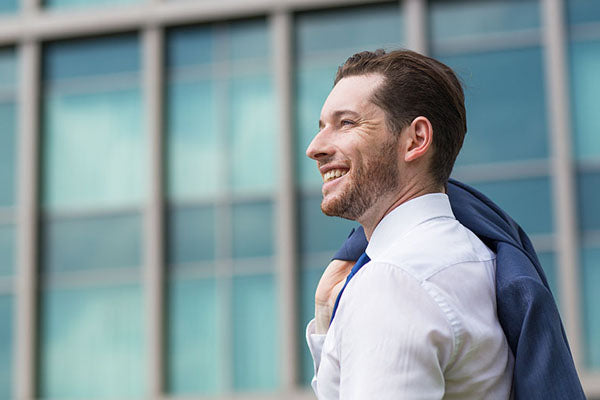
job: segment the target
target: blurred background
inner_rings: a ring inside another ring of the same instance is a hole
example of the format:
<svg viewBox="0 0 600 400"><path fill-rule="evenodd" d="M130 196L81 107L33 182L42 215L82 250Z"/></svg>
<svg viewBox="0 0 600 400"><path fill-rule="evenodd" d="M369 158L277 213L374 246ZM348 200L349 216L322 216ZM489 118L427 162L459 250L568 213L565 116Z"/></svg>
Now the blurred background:
<svg viewBox="0 0 600 400"><path fill-rule="evenodd" d="M468 134L453 176L479 188L506 209L530 233L559 304L586 394L600 399L600 83L600 0L409 0L390 2L351 0L0 0L0 399L311 399L312 363L304 341L304 326L312 318L314 289L326 264L354 223L322 216L319 208L321 179L313 162L303 154L317 128L321 105L329 92L337 66L355 51L406 47L432 55L454 68L463 80L467 96Z"/></svg>

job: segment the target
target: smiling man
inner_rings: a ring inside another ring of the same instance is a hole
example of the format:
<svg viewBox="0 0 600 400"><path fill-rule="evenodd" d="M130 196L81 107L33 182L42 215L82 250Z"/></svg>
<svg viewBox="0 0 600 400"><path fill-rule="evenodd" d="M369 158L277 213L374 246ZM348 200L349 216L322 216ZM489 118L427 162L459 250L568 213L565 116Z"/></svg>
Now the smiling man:
<svg viewBox="0 0 600 400"><path fill-rule="evenodd" d="M496 315L495 284L495 255L471 232L455 219L444 189L466 133L464 97L460 83L451 69L435 60L410 51L379 51L354 54L339 68L333 88L322 109L318 132L307 149L307 155L316 161L323 180L321 209L325 214L355 220L361 224L369 242L366 251L352 268L343 262L330 264L322 276L315 297L315 318L307 328L307 339L315 364L313 388L320 399L509 399L511 394L513 358Z"/></svg>

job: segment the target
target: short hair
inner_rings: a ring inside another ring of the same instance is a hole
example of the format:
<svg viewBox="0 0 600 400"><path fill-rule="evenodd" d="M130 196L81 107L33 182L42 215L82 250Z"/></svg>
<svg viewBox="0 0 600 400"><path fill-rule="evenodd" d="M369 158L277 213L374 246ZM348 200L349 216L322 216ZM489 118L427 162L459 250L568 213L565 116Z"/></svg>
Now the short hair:
<svg viewBox="0 0 600 400"><path fill-rule="evenodd" d="M396 50L388 53L380 49L373 52L366 51L355 54L339 67L334 81L334 85L344 77L374 74L381 74L384 78L384 82L373 95L372 101L384 110L386 117L386 124L392 133L399 133L417 117L424 116L431 122L433 129L433 154L429 172L437 184L446 185L459 152L462 146L467 129L463 89L459 80L451 68L434 59L409 50Z"/></svg>

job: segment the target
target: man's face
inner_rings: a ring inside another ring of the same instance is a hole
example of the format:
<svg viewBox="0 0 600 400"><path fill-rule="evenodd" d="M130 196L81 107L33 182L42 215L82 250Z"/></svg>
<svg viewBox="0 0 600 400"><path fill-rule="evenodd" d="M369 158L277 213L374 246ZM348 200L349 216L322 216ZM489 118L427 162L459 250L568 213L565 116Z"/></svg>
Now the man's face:
<svg viewBox="0 0 600 400"><path fill-rule="evenodd" d="M399 180L398 138L388 131L385 121L385 113L381 108L372 103L371 96L383 81L383 76L375 74L343 78L334 87L323 106L319 123L319 131L307 149L306 155L315 160L323 178L321 210L327 215L356 220L372 207L385 195L397 188Z"/></svg>

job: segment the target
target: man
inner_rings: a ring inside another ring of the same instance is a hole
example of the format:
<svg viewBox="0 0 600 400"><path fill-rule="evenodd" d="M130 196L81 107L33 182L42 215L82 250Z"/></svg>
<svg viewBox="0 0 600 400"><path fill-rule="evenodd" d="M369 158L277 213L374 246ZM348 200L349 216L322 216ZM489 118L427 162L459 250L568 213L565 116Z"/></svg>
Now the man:
<svg viewBox="0 0 600 400"><path fill-rule="evenodd" d="M350 271L347 263L332 263L323 274L315 296L315 318L307 327L307 338L315 364L313 388L320 399L509 399L511 394L513 358L496 315L495 286L495 254L454 218L445 190L448 179L466 132L464 97L459 81L448 67L430 58L408 51L359 53L349 58L338 71L333 88L323 107L318 132L307 150L307 155L316 161L324 180L322 210L325 214L355 220L361 224L369 242L366 252Z"/></svg>

